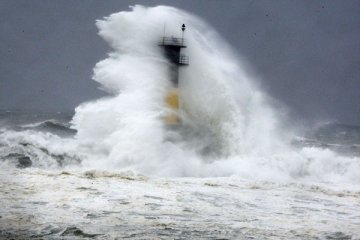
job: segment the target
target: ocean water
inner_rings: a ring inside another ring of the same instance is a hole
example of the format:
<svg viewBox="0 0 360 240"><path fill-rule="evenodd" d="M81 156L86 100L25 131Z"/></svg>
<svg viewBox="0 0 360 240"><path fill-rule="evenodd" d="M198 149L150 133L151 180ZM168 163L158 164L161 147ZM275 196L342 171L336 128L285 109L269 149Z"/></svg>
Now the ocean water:
<svg viewBox="0 0 360 240"><path fill-rule="evenodd" d="M161 6L149 8L137 5L126 11L116 13L96 22L100 35L113 48L106 58L95 65L93 78L108 93L107 97L81 104L73 113L45 113L0 111L0 238L5 239L190 239L360 239L360 127L334 123L319 124L298 134L296 126L284 125L283 113L261 89L240 58L214 30L199 18L176 8ZM183 51L189 56L190 65L180 69L180 95L182 124L176 128L169 127L161 120L170 112L163 100L170 83L169 63L157 43L163 35L180 36L180 27L184 22L187 26L185 36L188 47Z"/></svg>

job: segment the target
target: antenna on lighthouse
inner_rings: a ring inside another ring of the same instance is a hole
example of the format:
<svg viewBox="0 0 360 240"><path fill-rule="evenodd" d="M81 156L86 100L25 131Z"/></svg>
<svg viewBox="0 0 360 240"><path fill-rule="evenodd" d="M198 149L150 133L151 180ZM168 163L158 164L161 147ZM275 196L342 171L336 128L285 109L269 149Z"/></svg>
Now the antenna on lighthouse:
<svg viewBox="0 0 360 240"><path fill-rule="evenodd" d="M182 29L182 38L184 38L184 32L186 28L185 24L182 24L181 31Z"/></svg>

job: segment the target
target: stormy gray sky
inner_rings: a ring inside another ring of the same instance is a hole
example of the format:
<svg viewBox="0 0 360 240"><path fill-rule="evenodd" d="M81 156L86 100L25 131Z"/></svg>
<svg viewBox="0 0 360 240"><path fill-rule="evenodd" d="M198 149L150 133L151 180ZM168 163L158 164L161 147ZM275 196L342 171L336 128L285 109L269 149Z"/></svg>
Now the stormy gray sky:
<svg viewBox="0 0 360 240"><path fill-rule="evenodd" d="M92 69L96 62L104 58L109 49L105 42L97 35L97 30L94 24L96 20L115 12L127 10L129 5L140 4L149 6L164 5L179 7L203 18L219 32L232 46L239 55L246 59L261 80L261 84L268 94L286 105L296 117L311 120L330 120L360 125L360 1L349 0L345 1L322 1L306 0L302 1L236 0L143 1L95 0L80 1L56 0L0 0L0 109L35 111L70 111L80 103L103 95L95 82L91 80Z"/></svg>

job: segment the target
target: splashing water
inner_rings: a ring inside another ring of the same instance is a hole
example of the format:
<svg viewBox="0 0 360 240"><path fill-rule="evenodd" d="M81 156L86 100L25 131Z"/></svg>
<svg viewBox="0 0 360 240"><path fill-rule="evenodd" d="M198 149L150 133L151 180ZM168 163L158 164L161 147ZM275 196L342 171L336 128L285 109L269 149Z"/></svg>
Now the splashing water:
<svg viewBox="0 0 360 240"><path fill-rule="evenodd" d="M248 155L249 151L255 154L260 151L266 152L279 143L275 128L275 118L271 109L264 104L262 93L254 88L246 75L231 55L228 47L212 29L199 19L175 8L165 7L146 8L141 6L134 6L131 12L121 12L97 22L99 33L113 48L108 58L98 63L94 70L94 79L113 96L91 103L83 104L77 108L73 123L78 132L78 140L93 149L93 156L83 163L104 167L132 168L143 172L164 175L204 175L213 174L221 176L228 173L214 171L214 166L231 156ZM160 118L167 111L164 103L165 93L169 83L168 63L161 49L157 44L163 33L163 27L166 23L166 34L170 36L178 36L179 28L184 21L187 25L186 39L188 47L185 52L191 59L190 66L180 70L180 88L183 125L178 133L167 129ZM175 135L176 141L166 141L170 135ZM205 157L200 154L208 149L211 153Z"/></svg>
<svg viewBox="0 0 360 240"><path fill-rule="evenodd" d="M269 104L270 100L259 88L227 44L211 27L197 17L173 7L159 6L150 8L137 5L127 12L119 12L97 21L100 36L113 48L107 58L97 63L94 69L94 79L110 96L91 102L84 103L78 106L71 122L72 128L77 130L75 137L63 137L29 129L32 125L21 132L1 131L0 147L7 149L0 154L10 156L14 150L37 161L33 166L48 167L64 161L75 165L79 163L85 168L129 170L152 176L192 176L199 177L238 176L246 178L275 181L284 181L300 179L314 181L360 183L360 162L358 156L350 157L340 156L331 150L314 147L305 147L297 148L291 145L292 133L281 125L280 113ZM178 37L181 33L180 27L184 22L187 27L185 37L188 47L183 51L189 56L190 66L180 68L180 96L182 125L176 130L167 127L162 119L168 112L164 99L170 83L169 63L158 43L162 35Z"/></svg>
<svg viewBox="0 0 360 240"><path fill-rule="evenodd" d="M94 69L94 78L111 96L97 101L83 104L78 107L72 123L78 131L77 138L81 146L91 153L87 155L84 165L91 167L132 169L146 174L168 176L221 176L238 175L271 179L290 179L300 177L307 177L326 180L328 177L359 181L354 170L359 170L359 159L350 159L336 156L335 153L312 148L296 150L291 147L288 140L290 134L280 126L277 112L268 103L268 99L259 89L243 68L243 64L231 53L231 49L212 28L201 20L183 11L170 7L161 6L150 8L136 5L132 7L132 11L113 14L102 20L97 21L100 36L109 43L113 50L106 59L98 63ZM180 94L183 124L178 131L168 130L160 119L167 111L164 102L165 91L169 84L170 75L166 58L157 43L164 33L164 23L167 36L179 36L181 23L186 23L187 29L185 36L188 47L184 50L190 59L190 65L180 69Z"/></svg>

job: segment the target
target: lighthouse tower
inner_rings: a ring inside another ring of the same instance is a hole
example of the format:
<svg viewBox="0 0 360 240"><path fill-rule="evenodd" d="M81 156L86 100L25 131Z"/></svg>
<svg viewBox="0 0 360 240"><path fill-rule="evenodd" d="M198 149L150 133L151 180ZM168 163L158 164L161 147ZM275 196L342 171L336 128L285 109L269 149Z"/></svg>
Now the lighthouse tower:
<svg viewBox="0 0 360 240"><path fill-rule="evenodd" d="M181 28L182 32L182 37L180 38L163 36L159 44L159 46L163 47L165 55L169 61L170 65L170 74L171 86L167 93L166 98L166 102L168 106L172 111L171 114L167 115L164 120L166 124L173 125L180 124L179 110L180 106L179 95L179 67L184 66L188 66L189 62L188 56L181 54L181 49L186 47L184 36L185 28L186 28L184 23Z"/></svg>

